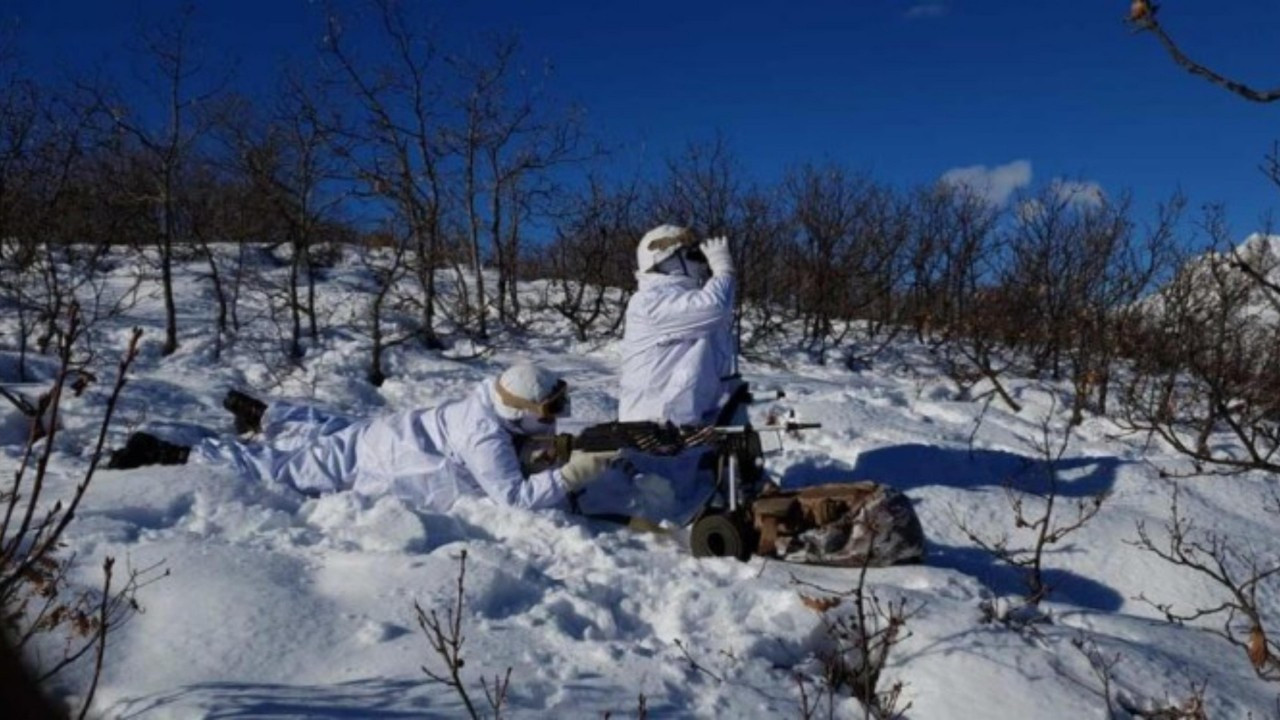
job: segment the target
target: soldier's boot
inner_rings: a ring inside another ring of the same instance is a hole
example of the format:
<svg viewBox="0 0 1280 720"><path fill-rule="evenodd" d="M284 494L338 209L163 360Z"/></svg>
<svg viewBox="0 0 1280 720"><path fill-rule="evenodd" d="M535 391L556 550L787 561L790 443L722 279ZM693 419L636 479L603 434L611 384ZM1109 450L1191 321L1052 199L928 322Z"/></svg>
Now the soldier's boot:
<svg viewBox="0 0 1280 720"><path fill-rule="evenodd" d="M124 447L113 451L107 465L107 469L130 469L150 465L178 465L187 463L191 447L174 444L144 432L136 432L129 436Z"/></svg>
<svg viewBox="0 0 1280 720"><path fill-rule="evenodd" d="M223 407L233 414L237 434L254 433L260 433L262 417L267 407L265 403L237 390L232 389L228 392L223 401Z"/></svg>

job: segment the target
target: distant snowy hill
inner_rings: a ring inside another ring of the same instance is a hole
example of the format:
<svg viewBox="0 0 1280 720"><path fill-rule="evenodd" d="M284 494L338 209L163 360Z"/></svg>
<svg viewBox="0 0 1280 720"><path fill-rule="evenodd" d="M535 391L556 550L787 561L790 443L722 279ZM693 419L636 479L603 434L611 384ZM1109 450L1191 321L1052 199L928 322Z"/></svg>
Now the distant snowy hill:
<svg viewBox="0 0 1280 720"><path fill-rule="evenodd" d="M482 703L481 683L512 669L505 717L525 718L635 717L642 694L650 718L800 718L799 676L812 692L832 642L821 615L802 598L852 588L857 572L762 561L694 560L675 538L585 522L568 514L513 511L482 500L464 500L450 514L421 514L393 499L364 500L349 493L309 500L288 490L242 481L225 469L190 466L100 472L68 538L80 561L77 581L96 586L104 555L139 568L159 563L171 573L139 592L144 610L113 637L94 707L100 717L160 718L239 717L373 718L466 716L457 694L428 682L420 667L444 670L415 620L414 603L444 611L452 601L462 550L467 552L462 678ZM1044 556L1050 591L1041 621L1020 628L993 621L1025 591L1021 573L980 550L968 534L1028 546L1033 536L1016 526L1005 484L1020 485L1044 461L1043 438L1063 438L1069 409L1064 388L1014 378L1007 383L1022 411L961 401L923 349L905 342L890 349L894 357L861 372L814 365L790 347L773 349L774 364L745 364L744 375L758 387L784 389L788 397L756 411L788 410L823 427L784 441L768 468L785 485L872 478L901 489L913 500L930 542L924 564L869 571L868 585L882 600L907 603L905 637L890 656L882 687L901 681L909 718L925 720L1064 720L1135 717L1115 703L1151 713L1186 701L1203 682L1208 718L1272 717L1279 686L1258 680L1243 650L1206 630L1222 626L1216 618L1188 628L1169 624L1151 603L1172 604L1180 613L1213 607L1227 600L1220 586L1134 547L1140 524L1162 539L1173 487L1160 471L1188 468L1173 452L1147 437L1124 436L1105 419L1091 418L1075 430L1057 467L1063 490L1059 511L1073 518L1076 501L1109 492L1099 515ZM617 344L575 342L567 321L533 310L526 330L496 337L496 351L475 359L451 359L405 342L388 352L389 380L378 389L364 381L367 340L349 325L362 314L361 266L351 261L332 270L319 288L324 334L296 369L281 362L276 325L262 298L245 305L242 335L214 361L212 297L198 264L180 268L181 345L175 356L161 357L162 307L156 286L148 283L138 305L98 333L99 384L68 402L52 465L52 490L65 496L86 465L115 360L135 324L148 334L108 443L117 446L130 428L146 427L179 438L232 431L219 402L228 387L241 387L269 397L304 397L355 414L383 412L455 399L511 361L526 357L564 374L572 387L575 422L604 421L616 413ZM1273 561L1280 553L1277 518L1262 506L1277 479L1249 474L1181 483L1180 510L1242 549ZM1273 618L1280 614L1280 587L1270 580L1258 586L1259 603ZM21 449L12 441L0 448L0 475L12 477ZM841 692L832 715L863 718L859 703ZM1280 237L1258 238L1244 244L1278 251ZM1110 716L1098 659L1104 661L1115 714ZM536 282L523 288L531 302L543 288ZM848 598L829 613L849 613ZM16 321L0 316L0 332Z"/></svg>
<svg viewBox="0 0 1280 720"><path fill-rule="evenodd" d="M1177 278L1143 302L1153 310L1159 310L1167 302L1180 302L1177 298L1190 299L1188 305L1205 313L1215 312L1224 297L1230 298L1238 316L1269 325L1280 320L1280 292L1264 288L1265 283L1280 287L1280 236L1253 234L1234 248L1223 252L1210 252L1189 261L1180 271ZM1258 275L1254 278L1244 268L1251 270Z"/></svg>

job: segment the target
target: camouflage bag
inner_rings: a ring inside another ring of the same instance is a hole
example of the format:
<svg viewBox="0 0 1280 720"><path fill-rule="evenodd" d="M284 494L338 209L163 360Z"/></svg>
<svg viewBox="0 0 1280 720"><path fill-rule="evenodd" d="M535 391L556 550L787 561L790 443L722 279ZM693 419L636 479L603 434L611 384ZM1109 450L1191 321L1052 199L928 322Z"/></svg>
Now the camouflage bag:
<svg viewBox="0 0 1280 720"><path fill-rule="evenodd" d="M878 483L859 482L839 484L828 484L792 491L775 491L761 496L751 504L751 516L757 540L756 554L798 563L860 567L864 565L875 567L922 561L924 554L924 537L920 523L908 498L900 492Z"/></svg>

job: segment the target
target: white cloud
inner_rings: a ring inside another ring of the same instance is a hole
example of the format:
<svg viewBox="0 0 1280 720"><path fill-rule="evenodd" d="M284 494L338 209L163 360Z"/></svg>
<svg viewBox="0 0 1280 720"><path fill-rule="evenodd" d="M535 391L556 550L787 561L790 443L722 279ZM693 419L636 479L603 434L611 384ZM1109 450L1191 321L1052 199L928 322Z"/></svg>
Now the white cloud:
<svg viewBox="0 0 1280 720"><path fill-rule="evenodd" d="M989 201L992 205L1002 207L1016 191L1029 185L1032 177L1032 166L1030 160L1020 159L1006 164L992 167L981 165L954 168L945 172L940 181L948 185L965 188Z"/></svg>
<svg viewBox="0 0 1280 720"><path fill-rule="evenodd" d="M1092 181L1081 181L1054 179L1050 187L1054 197L1060 202L1080 208L1091 207L1099 207L1104 204L1106 196L1099 183Z"/></svg>
<svg viewBox="0 0 1280 720"><path fill-rule="evenodd" d="M905 17L909 19L926 19L942 17L948 13L948 6L943 2L918 2L909 7L905 13Z"/></svg>
<svg viewBox="0 0 1280 720"><path fill-rule="evenodd" d="M1079 181L1056 178L1050 182L1048 197L1058 209L1089 210L1102 207L1106 201L1106 196L1100 184L1093 181ZM1024 200L1017 206L1017 216L1023 223L1039 219L1046 210L1043 198L1037 197Z"/></svg>
<svg viewBox="0 0 1280 720"><path fill-rule="evenodd" d="M1016 207L1016 217L1020 223L1032 223L1041 219L1045 213L1045 206L1039 199L1033 198L1021 201Z"/></svg>

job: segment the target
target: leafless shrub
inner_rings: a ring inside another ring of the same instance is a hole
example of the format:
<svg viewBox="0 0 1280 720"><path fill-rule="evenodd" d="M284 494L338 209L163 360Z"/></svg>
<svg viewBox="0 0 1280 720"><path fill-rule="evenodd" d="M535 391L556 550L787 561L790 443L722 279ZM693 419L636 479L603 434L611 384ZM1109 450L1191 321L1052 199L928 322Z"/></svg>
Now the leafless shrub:
<svg viewBox="0 0 1280 720"><path fill-rule="evenodd" d="M800 697L799 704L800 720L814 720L820 711L822 699L824 695L822 688L818 686L816 681L811 685L801 673L794 673L793 678L797 686L797 691ZM827 716L831 718L834 714L834 693L828 691L824 694L827 699ZM811 691L815 696L810 697Z"/></svg>
<svg viewBox="0 0 1280 720"><path fill-rule="evenodd" d="M1025 545L1012 545L1013 540L1007 532L995 538L988 537L975 530L961 518L952 517L958 528L972 542L1006 564L1022 569L1027 590L1025 597L1028 608L1035 608L1053 589L1044 579L1044 556L1047 550L1084 526L1099 512L1107 497L1105 492L1077 500L1073 512L1064 518L1059 504L1065 500L1061 497L1061 461L1070 444L1072 433L1070 424L1056 437L1052 422L1057 400L1041 423L1039 436L1031 442L1038 455L1037 463L1029 465L1020 476L1009 478L1005 484L1006 499L1012 512L1015 530L1029 535Z"/></svg>
<svg viewBox="0 0 1280 720"><path fill-rule="evenodd" d="M545 275L549 282L545 305L571 323L578 341L583 342L596 332L614 333L621 326L627 291L634 282L631 278L634 246L643 231L637 213L638 193L634 184L611 190L594 178L589 183L586 197L573 199L571 206L564 211L553 242L543 251Z"/></svg>
<svg viewBox="0 0 1280 720"><path fill-rule="evenodd" d="M1119 653L1111 655L1105 654L1091 638L1082 634L1071 640L1073 647L1088 661L1092 674L1101 687L1095 691L1104 699L1108 719L1116 718L1116 702L1113 698L1113 689L1112 685L1114 668L1120 663L1121 657Z"/></svg>
<svg viewBox="0 0 1280 720"><path fill-rule="evenodd" d="M84 717L93 698L101 672L108 634L127 620L137 608L136 592L155 577L156 567L130 571L122 583L115 578L113 557L104 558L104 582L99 590L75 590L69 586L68 573L76 558L60 554L64 535L90 485L102 453L105 438L130 366L135 358L141 330L135 330L119 368L117 378L108 399L87 470L69 499L48 503L46 481L58 427L57 418L66 384L75 377L73 350L82 327L79 323L77 304L71 304L59 346L59 370L49 396L47 429L39 448L34 427L12 482L0 495L5 511L0 527L0 628L19 651L36 648L40 637L63 637L62 650L58 657L38 661L32 671L35 683L46 686L58 673L88 654L95 660L80 717Z"/></svg>
<svg viewBox="0 0 1280 720"><path fill-rule="evenodd" d="M718 682L724 682L725 678L723 674L717 672L711 669L704 663L695 658L687 646L678 638L673 642L680 650L690 670L696 673L704 674Z"/></svg>
<svg viewBox="0 0 1280 720"><path fill-rule="evenodd" d="M465 640L462 628L466 563L467 553L465 549L459 554L459 570L453 604L447 608L443 617L434 609L428 611L415 601L414 607L418 623L437 657L444 663L445 669L443 673L434 671L424 664L421 668L430 681L452 689L462 701L470 717L476 720L483 717L472 699L462 675L462 668L466 665L461 651ZM493 720L500 720L507 699L512 668L508 667L503 675L494 675L491 682L483 676L479 682Z"/></svg>
<svg viewBox="0 0 1280 720"><path fill-rule="evenodd" d="M1165 303L1174 311L1165 313L1153 335L1177 350L1175 356L1165 359L1165 378L1147 372L1136 385L1126 417L1134 427L1156 434L1197 463L1197 473L1206 465L1227 473L1255 469L1280 472L1277 453L1280 447L1280 408L1272 391L1280 375L1277 358L1280 347L1280 320L1260 322L1251 306L1269 308L1273 314L1280 312L1280 257L1264 242L1223 250L1224 228L1220 210L1206 221L1217 253L1188 269ZM1179 67L1249 101L1268 104L1280 98L1280 90L1261 90L1231 78L1191 58L1166 31L1159 17L1163 5L1151 0L1133 0L1128 20L1135 30L1154 35ZM1225 452L1211 447L1206 438L1218 428L1226 428L1238 447ZM1280 160L1274 147L1261 168L1273 183L1280 186ZM1197 291L1210 296L1208 304L1194 300Z"/></svg>
<svg viewBox="0 0 1280 720"><path fill-rule="evenodd" d="M949 379L955 383L963 400L985 401L990 397L998 397L1014 412L1021 408L1005 387L1001 378L1013 365L1011 351L1025 325L1014 319L1017 311L1012 295L995 283L999 272L996 229L1001 214L982 198L966 188L940 185L917 193L909 209L913 217L911 239L904 248L909 278L903 290L901 322L914 326L917 339L928 344ZM973 390L985 381L991 389L976 394Z"/></svg>
<svg viewBox="0 0 1280 720"><path fill-rule="evenodd" d="M784 180L783 191L798 236L789 249L791 268L799 274L792 276L796 311L803 327L803 340L817 362L824 362L827 349L841 344L853 326L844 321L860 319L868 322L871 329L880 327L884 320L890 319L894 290L900 286L898 272L905 272L905 263L901 263L909 234L899 220L900 207L891 192L863 176L852 175L838 166L804 166Z"/></svg>
<svg viewBox="0 0 1280 720"><path fill-rule="evenodd" d="M810 699L805 679L796 676L802 715L807 718L813 716L825 695L829 717L833 711L835 695L846 690L862 703L865 718L880 720L902 718L911 706L911 701L904 701L905 682L899 679L886 688L880 686L892 650L911 635L905 624L920 607L910 607L907 598L884 600L865 584L871 558L869 554L868 563L859 568L857 581L851 589L841 592L818 586L792 577L793 584L822 592L825 597L801 596L802 601L821 616L830 646L818 653L821 670L821 683L814 698ZM848 608L846 612L836 612L843 606Z"/></svg>
<svg viewBox="0 0 1280 720"><path fill-rule="evenodd" d="M1140 702L1135 698L1122 694L1117 697L1116 705L1132 717L1141 720L1208 720L1209 716L1205 706L1205 696L1208 680L1197 683L1191 681L1187 697L1174 703L1162 702Z"/></svg>
<svg viewBox="0 0 1280 720"><path fill-rule="evenodd" d="M1221 208L1209 211L1204 224L1216 249L1184 265L1180 273L1147 303L1132 330L1128 345L1134 349L1134 361L1121 390L1120 423L1132 431L1155 435L1193 462L1195 474L1255 471L1280 472L1280 403L1271 389L1280 381L1280 327L1260 310L1266 302L1254 280L1239 268L1267 262L1264 253L1252 254L1230 246ZM1226 436L1226 442L1213 439L1218 432ZM1265 251L1261 243L1250 246Z"/></svg>
<svg viewBox="0 0 1280 720"><path fill-rule="evenodd" d="M735 321L739 338L739 352L745 357L758 362L777 362L770 351L771 341L785 336L787 316L785 312L789 290L780 276L779 261L791 235L791 222L773 189L754 187L739 195L742 220L733 240L735 261L744 271L737 274L738 291Z"/></svg>
<svg viewBox="0 0 1280 720"><path fill-rule="evenodd" d="M1175 566L1184 568L1211 581L1225 597L1219 604L1207 608L1175 609L1174 602L1158 602L1143 595L1139 598L1159 611L1168 621L1179 625L1212 619L1221 623L1219 627L1197 625L1244 651L1259 679L1280 681L1280 645L1268 634L1275 631L1277 620L1259 600L1260 588L1272 587L1280 570L1280 560L1266 558L1220 531L1200 527L1182 512L1179 504L1180 490L1175 483L1170 503L1169 519L1163 525L1163 539L1153 535L1144 522L1137 524L1138 539L1132 544Z"/></svg>
<svg viewBox="0 0 1280 720"><path fill-rule="evenodd" d="M1205 694L1208 681L1190 682L1189 695L1181 701L1158 701L1137 696L1132 692L1116 688L1114 681L1115 668L1124 660L1120 653L1106 654L1093 639L1082 633L1071 640L1072 646L1087 660L1095 685L1077 678L1065 670L1059 669L1067 678L1101 697L1104 701L1107 720L1125 720L1132 718L1151 720L1208 720L1205 708Z"/></svg>

